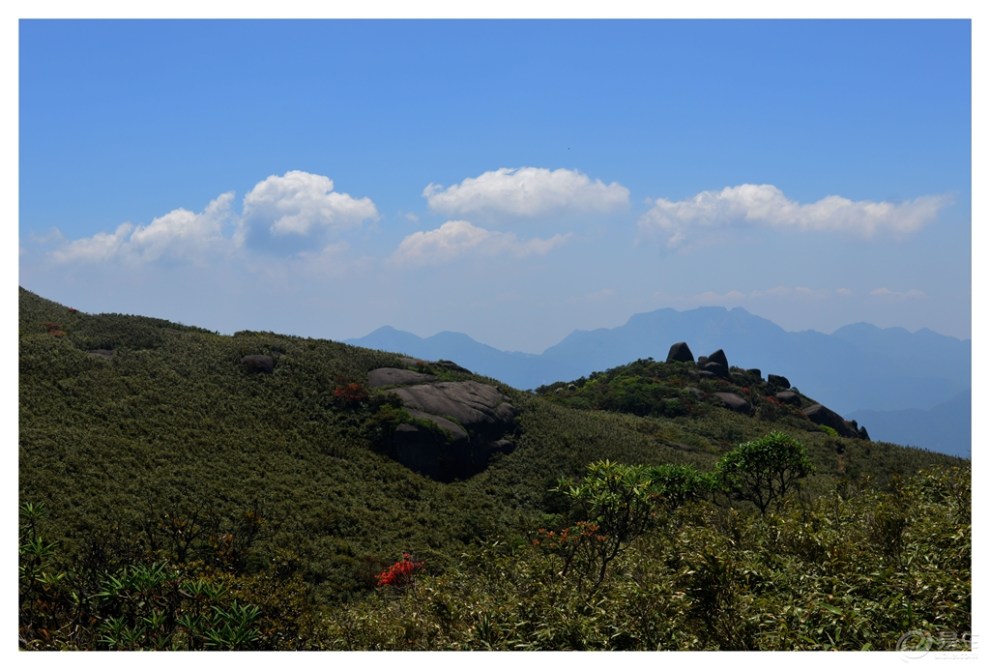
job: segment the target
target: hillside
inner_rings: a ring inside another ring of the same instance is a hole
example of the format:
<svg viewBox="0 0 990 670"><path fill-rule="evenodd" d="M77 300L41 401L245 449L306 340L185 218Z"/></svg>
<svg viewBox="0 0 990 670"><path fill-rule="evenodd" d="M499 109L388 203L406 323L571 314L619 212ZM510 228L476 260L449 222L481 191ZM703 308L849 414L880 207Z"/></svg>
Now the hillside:
<svg viewBox="0 0 990 670"><path fill-rule="evenodd" d="M500 351L461 334L443 333L425 339L386 327L349 343L428 358L449 357L478 372L497 377L519 388L534 388L566 379L574 379L643 358L663 359L671 342L686 341L697 353L725 348L737 366L758 368L793 379L800 388L840 413L898 412L919 429L908 444L955 455L969 452L969 445L947 439L961 436L961 428L969 423L969 408L960 405L956 413L926 412L970 389L971 343L925 330L912 333L900 328L882 328L863 323L846 326L830 334L811 331L789 332L740 308L707 307L684 311L665 309L635 315L620 327L574 332L539 355ZM902 444L903 431L887 430L891 422L880 419L873 437Z"/></svg>
<svg viewBox="0 0 990 670"><path fill-rule="evenodd" d="M747 412L733 411L715 394L760 388L750 370L746 388L729 378L697 380L695 391L687 388L688 368L652 363L602 375L600 382L642 383L628 398L650 397L651 385L677 386L677 408L663 390L659 405L608 408L580 392L591 380L549 388L546 397L522 392L448 362L419 360L333 342L254 331L222 336L202 329L138 316L84 314L20 290L19 498L21 502L22 587L21 645L30 648L136 648L149 645L149 623L137 624L154 588L161 612L200 612L196 621L157 620L164 648L370 648L380 643L339 635L334 628L379 606L383 569L426 565L439 595L446 575L457 575L495 545L521 552L538 528L563 522L566 508L552 491L561 478L581 478L592 462L686 466L708 472L734 446L778 430L798 438L814 469L802 488L807 501L839 491L884 491L927 467L963 467L965 462L920 450L844 437L759 397ZM509 417L496 435L482 435L486 417L471 423L429 406L417 393L424 388L490 394ZM470 470L444 469L450 459L468 451ZM198 637L192 631L219 612L226 616ZM131 622L127 638L112 622Z"/></svg>

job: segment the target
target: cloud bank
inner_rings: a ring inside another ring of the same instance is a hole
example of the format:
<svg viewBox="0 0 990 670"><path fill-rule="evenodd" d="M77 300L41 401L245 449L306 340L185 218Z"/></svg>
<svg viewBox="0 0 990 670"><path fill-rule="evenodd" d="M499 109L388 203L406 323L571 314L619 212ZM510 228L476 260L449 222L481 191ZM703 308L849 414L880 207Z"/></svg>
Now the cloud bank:
<svg viewBox="0 0 990 670"><path fill-rule="evenodd" d="M224 227L231 219L231 205L235 195L229 192L223 194L207 205L203 212L197 213L180 208L154 219L146 226L138 226L128 223L122 224L112 233L99 233L91 237L74 240L53 251L52 256L57 262L70 262L77 261L99 263L117 259L132 263L143 263L161 260L178 261L195 261L204 259L208 254L220 251L228 244L224 237Z"/></svg>
<svg viewBox="0 0 990 670"><path fill-rule="evenodd" d="M244 198L240 214L234 212L234 192L223 193L199 213L179 208L155 219L146 226L123 223L112 233L102 233L68 242L50 253L56 263L121 261L132 264L149 263L161 260L176 262L195 262L232 254L246 246L278 254L312 257L314 250L339 247L333 238L337 235L379 218L378 209L368 197L358 198L334 191L333 182L329 177L300 171L291 171L281 176L273 175L256 184Z"/></svg>
<svg viewBox="0 0 990 670"><path fill-rule="evenodd" d="M547 239L519 240L514 234L487 230L463 220L447 221L437 229L413 233L405 238L390 258L394 264L408 266L423 266L444 264L468 255L491 256L505 255L516 258L545 255L568 239L569 235L556 235Z"/></svg>
<svg viewBox="0 0 990 670"><path fill-rule="evenodd" d="M524 167L520 168L502 168L484 173L477 177L464 179L461 183L447 187L432 183L424 189L423 194L431 210L442 214L456 216L480 215L526 218L566 213L603 213L626 207L629 200L629 190L616 182L607 185L599 180L592 180L581 172L565 169L549 170L545 168Z"/></svg>
<svg viewBox="0 0 990 670"><path fill-rule="evenodd" d="M838 232L869 238L882 234L902 237L915 232L935 219L941 209L951 202L949 196L925 196L899 203L850 200L841 196L831 195L811 204L801 204L787 198L776 186L745 184L716 191L704 191L689 199L674 201L661 198L652 201L652 207L638 220L641 232L666 236L668 246L676 247L693 237L728 226L757 226L787 230Z"/></svg>

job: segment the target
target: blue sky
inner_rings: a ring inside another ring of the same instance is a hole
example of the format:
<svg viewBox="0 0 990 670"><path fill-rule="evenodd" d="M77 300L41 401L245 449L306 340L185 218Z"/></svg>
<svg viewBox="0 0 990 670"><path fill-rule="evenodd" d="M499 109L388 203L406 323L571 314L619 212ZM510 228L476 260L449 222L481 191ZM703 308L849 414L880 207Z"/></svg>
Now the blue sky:
<svg viewBox="0 0 990 670"><path fill-rule="evenodd" d="M633 314L663 307L740 306L791 329L831 330L858 321L971 336L971 42L969 21L762 20L510 21L42 21L20 22L19 284L82 311L141 313L228 332L253 328L336 340L360 336L386 324L424 335L453 329L500 348L539 352L576 328L616 327Z"/></svg>

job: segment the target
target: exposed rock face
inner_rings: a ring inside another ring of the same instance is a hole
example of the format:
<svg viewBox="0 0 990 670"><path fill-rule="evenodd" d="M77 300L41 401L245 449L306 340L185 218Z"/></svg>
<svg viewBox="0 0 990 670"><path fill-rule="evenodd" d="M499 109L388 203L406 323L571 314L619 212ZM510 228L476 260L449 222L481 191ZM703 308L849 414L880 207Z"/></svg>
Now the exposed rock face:
<svg viewBox="0 0 990 670"><path fill-rule="evenodd" d="M775 394L775 398L779 401L783 403L798 406L800 406L801 402L800 396L796 392L790 391L782 391Z"/></svg>
<svg viewBox="0 0 990 670"><path fill-rule="evenodd" d="M505 395L493 386L475 381L431 382L432 377L411 371L392 368L383 368L369 373L369 386L397 386L392 390L415 422L399 424L386 447L386 453L410 469L440 481L450 481L467 478L483 470L494 453L510 453L514 448L511 437L516 425L516 410Z"/></svg>
<svg viewBox="0 0 990 670"><path fill-rule="evenodd" d="M274 361L271 356L263 355L248 355L241 358L241 364L248 372L257 373L272 374L274 367Z"/></svg>
<svg viewBox="0 0 990 670"><path fill-rule="evenodd" d="M434 381L435 377L431 375L410 370L398 368L379 368L370 372L368 376L368 386L372 388L378 388L388 386L396 386Z"/></svg>
<svg viewBox="0 0 990 670"><path fill-rule="evenodd" d="M772 387L781 391L785 391L791 388L791 382L785 377L773 374L768 374L767 379L767 383Z"/></svg>
<svg viewBox="0 0 990 670"><path fill-rule="evenodd" d="M703 372L708 373L715 377L723 379L729 379L729 369L724 365L715 361L709 360L702 368Z"/></svg>
<svg viewBox="0 0 990 670"><path fill-rule="evenodd" d="M490 427L499 427L513 420L515 415L514 408L507 402L507 398L493 386L474 381L444 382L432 384L422 384L397 388L394 392L403 401L403 406L412 411L417 411L428 417L448 417L464 427L483 431Z"/></svg>
<svg viewBox="0 0 990 670"><path fill-rule="evenodd" d="M816 404L802 410L806 417L816 424L830 427L834 429L840 436L847 437L857 438L861 437L860 432L854 428L839 415L825 406Z"/></svg>
<svg viewBox="0 0 990 670"><path fill-rule="evenodd" d="M752 410L751 405L743 398L737 394L729 392L718 392L713 395L720 400L726 408L737 412L749 414Z"/></svg>
<svg viewBox="0 0 990 670"><path fill-rule="evenodd" d="M718 349L718 350L708 356L708 361L720 364L728 369L729 366L726 355L722 349Z"/></svg>
<svg viewBox="0 0 990 670"><path fill-rule="evenodd" d="M697 366L702 372L721 379L728 379L730 375L728 362L723 350L721 348L707 357L703 356L698 359Z"/></svg>
<svg viewBox="0 0 990 670"><path fill-rule="evenodd" d="M666 363L679 362L694 362L694 358L693 354L688 346L685 342L679 342L674 344L670 347L666 361Z"/></svg>

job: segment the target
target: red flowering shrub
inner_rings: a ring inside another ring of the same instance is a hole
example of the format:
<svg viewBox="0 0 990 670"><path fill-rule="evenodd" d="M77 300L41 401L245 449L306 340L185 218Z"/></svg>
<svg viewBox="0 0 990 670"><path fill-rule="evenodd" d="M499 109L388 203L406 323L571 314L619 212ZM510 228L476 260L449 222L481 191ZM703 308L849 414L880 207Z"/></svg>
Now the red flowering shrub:
<svg viewBox="0 0 990 670"><path fill-rule="evenodd" d="M537 537L532 540L532 544L540 547L543 552L560 558L562 562L559 574L566 576L573 565L578 564L580 572L586 572L594 565L595 559L608 539L605 535L600 532L599 524L588 521L580 521L571 527L566 527L559 531L549 530L542 528L538 529Z"/></svg>
<svg viewBox="0 0 990 670"><path fill-rule="evenodd" d="M368 401L369 395L367 388L362 384L357 382L353 382L337 386L333 392L333 397L336 404L349 407L360 405Z"/></svg>
<svg viewBox="0 0 990 670"><path fill-rule="evenodd" d="M52 322L44 322L43 326L46 330L48 334L54 337L63 337L67 335L67 334L62 328L61 324L56 323Z"/></svg>
<svg viewBox="0 0 990 670"><path fill-rule="evenodd" d="M423 561L413 561L409 553L403 553L403 558L376 576L376 582L378 587L385 587L402 588L412 584L414 574L422 569L423 565Z"/></svg>

